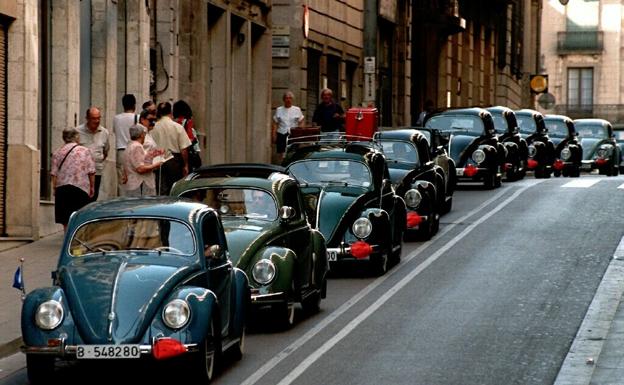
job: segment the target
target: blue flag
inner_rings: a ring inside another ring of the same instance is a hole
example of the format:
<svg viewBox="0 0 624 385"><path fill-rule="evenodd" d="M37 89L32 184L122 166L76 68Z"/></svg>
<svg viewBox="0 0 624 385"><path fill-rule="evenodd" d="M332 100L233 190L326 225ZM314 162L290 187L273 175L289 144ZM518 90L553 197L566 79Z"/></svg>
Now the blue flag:
<svg viewBox="0 0 624 385"><path fill-rule="evenodd" d="M15 289L23 290L24 288L23 278L22 273L22 269L20 265L15 272L14 277L14 279L12 287L17 288Z"/></svg>

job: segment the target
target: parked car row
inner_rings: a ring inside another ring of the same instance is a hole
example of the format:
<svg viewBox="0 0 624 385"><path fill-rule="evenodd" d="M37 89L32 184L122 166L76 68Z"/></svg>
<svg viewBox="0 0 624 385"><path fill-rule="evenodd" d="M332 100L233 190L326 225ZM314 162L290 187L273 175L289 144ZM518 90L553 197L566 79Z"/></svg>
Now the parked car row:
<svg viewBox="0 0 624 385"><path fill-rule="evenodd" d="M481 182L487 188L494 188L500 186L502 177L509 181L519 180L525 177L527 170L533 170L536 178L548 178L552 175L578 177L582 171L598 170L601 175L614 176L619 174L622 161L622 149L616 141L612 125L604 119L581 119L573 120L566 116L558 115L543 115L537 111L525 109L514 111L506 107L497 106L485 109L475 108L448 110L431 116L426 120L425 127L439 130L448 136L447 150L457 166L457 177L459 182Z"/></svg>
<svg viewBox="0 0 624 385"><path fill-rule="evenodd" d="M24 300L22 311L22 332L29 380L34 384L49 382L57 360L142 359L186 364L190 369L181 373L205 383L213 378L216 360L227 350L237 360L243 355L246 328L260 313L269 315L283 330L293 326L296 303L309 315L318 311L327 293L327 275L337 267L364 266L374 275L382 275L401 259L402 241L428 240L438 232L441 216L451 211L457 182L478 182L491 189L500 186L503 176L508 181L522 179L532 169L536 177L578 176L581 170L597 169L607 175L616 175L620 170L622 150L608 122L596 119L577 120L526 110L515 111L502 107L449 110L429 117L423 128L398 128L369 133L366 138L351 134L326 136L309 129L289 142L282 166L263 164L229 164L201 167L173 185L171 197L125 198L92 203L71 216L51 287L33 290Z"/></svg>

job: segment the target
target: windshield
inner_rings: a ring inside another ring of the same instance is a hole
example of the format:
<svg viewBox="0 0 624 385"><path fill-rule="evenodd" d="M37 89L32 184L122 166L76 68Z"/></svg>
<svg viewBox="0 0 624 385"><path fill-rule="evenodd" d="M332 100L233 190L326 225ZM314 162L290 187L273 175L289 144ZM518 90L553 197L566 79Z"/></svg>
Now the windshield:
<svg viewBox="0 0 624 385"><path fill-rule="evenodd" d="M156 218L144 218L134 217L130 218L107 219L90 222L83 225L76 231L70 243L70 255L77 257L88 254L97 253L136 250L149 250L174 253L184 255L192 255L195 251L195 241L191 229L186 225L180 222L168 219Z"/></svg>
<svg viewBox="0 0 624 385"><path fill-rule="evenodd" d="M532 116L528 116L516 115L517 122L519 127L520 133L525 134L532 134L536 132L536 125L535 121Z"/></svg>
<svg viewBox="0 0 624 385"><path fill-rule="evenodd" d="M242 217L248 219L254 219L268 221L273 221L277 219L277 206L274 197L264 190L248 188L201 188L181 194L183 196L205 204L214 209L220 212L223 217Z"/></svg>
<svg viewBox="0 0 624 385"><path fill-rule="evenodd" d="M580 138L587 138L608 139L608 132L606 127L601 124L583 123L574 124Z"/></svg>
<svg viewBox="0 0 624 385"><path fill-rule="evenodd" d="M618 142L623 141L624 141L624 131L617 130L619 131L614 131L614 133L615 137Z"/></svg>
<svg viewBox="0 0 624 385"><path fill-rule="evenodd" d="M461 131L478 135L482 135L484 131L483 123L478 116L464 115L443 115L445 114L435 116L429 119L426 124L426 127L431 128L436 128L444 132L451 131L455 133Z"/></svg>
<svg viewBox="0 0 624 385"><path fill-rule="evenodd" d="M353 160L319 160L314 159L310 160L306 160L294 163L289 166L289 170L300 183L308 184L327 185L334 184L343 185L351 185L363 187L370 187L372 179L370 170L364 163Z"/></svg>
<svg viewBox="0 0 624 385"><path fill-rule="evenodd" d="M556 120L545 120L545 124L547 128L550 137L559 138L564 138L568 137L568 129L566 124L564 121Z"/></svg>
<svg viewBox="0 0 624 385"><path fill-rule="evenodd" d="M495 128L497 133L506 133L508 130L508 124L506 120L503 116L502 114L496 113L492 113L492 116Z"/></svg>
<svg viewBox="0 0 624 385"><path fill-rule="evenodd" d="M393 161L405 163L415 164L419 164L418 152L414 145L411 142L401 141L381 140L380 143L387 160L391 162Z"/></svg>

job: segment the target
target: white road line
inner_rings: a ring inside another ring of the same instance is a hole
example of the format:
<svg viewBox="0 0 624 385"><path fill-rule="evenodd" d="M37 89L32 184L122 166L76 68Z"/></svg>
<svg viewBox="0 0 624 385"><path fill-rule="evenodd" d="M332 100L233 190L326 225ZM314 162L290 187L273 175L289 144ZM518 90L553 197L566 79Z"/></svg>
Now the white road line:
<svg viewBox="0 0 624 385"><path fill-rule="evenodd" d="M554 385L573 385L590 384L592 376L610 329L610 325L615 315L624 291L624 243L624 236L618 246L592 301L555 381ZM588 366L587 359L593 359L594 364Z"/></svg>
<svg viewBox="0 0 624 385"><path fill-rule="evenodd" d="M562 187L573 188L588 188L592 186L602 180L603 179L593 178L583 178L579 179L576 179L563 185Z"/></svg>
<svg viewBox="0 0 624 385"><path fill-rule="evenodd" d="M623 184L619 186L618 185L618 189L624 189L624 184Z"/></svg>
<svg viewBox="0 0 624 385"><path fill-rule="evenodd" d="M520 189L502 202L492 210L480 218L443 246L413 270L400 281L391 288L374 303L363 312L355 318L344 328L333 337L326 342L291 371L287 376L278 383L278 385L289 385L294 381L315 362L340 341L349 334L371 315L418 275L456 244L468 235L475 228L505 207L522 193L530 187L527 186Z"/></svg>
<svg viewBox="0 0 624 385"><path fill-rule="evenodd" d="M403 257L401 263L383 276L378 278L355 295L319 322L316 326L312 328L268 361L239 385L253 385L292 353L310 340L319 333L340 316L346 312L369 293L402 269L399 268L404 265L424 251L438 238L443 236L457 226L502 197L510 189L506 187L489 199L453 223L445 227L437 234L435 238L424 243L414 250L407 256Z"/></svg>

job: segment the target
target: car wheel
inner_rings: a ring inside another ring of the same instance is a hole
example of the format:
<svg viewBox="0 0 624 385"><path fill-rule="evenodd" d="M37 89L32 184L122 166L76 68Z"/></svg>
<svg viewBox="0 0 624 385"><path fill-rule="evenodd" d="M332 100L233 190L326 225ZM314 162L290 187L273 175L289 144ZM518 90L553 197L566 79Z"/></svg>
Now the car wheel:
<svg viewBox="0 0 624 385"><path fill-rule="evenodd" d="M562 174L563 173L559 170L555 170L553 173L553 176L556 177L560 177ZM566 176L565 174L564 176Z"/></svg>
<svg viewBox="0 0 624 385"><path fill-rule="evenodd" d="M613 176L618 176L620 172L619 167L618 165L614 165L613 168Z"/></svg>
<svg viewBox="0 0 624 385"><path fill-rule="evenodd" d="M54 366L55 358L49 356L28 354L26 355L27 367L27 376L30 383L34 385L40 384L49 383L54 374Z"/></svg>
<svg viewBox="0 0 624 385"><path fill-rule="evenodd" d="M442 206L442 209L440 214L445 214L450 212L452 208L453 202L453 198L454 197L450 196L444 202Z"/></svg>
<svg viewBox="0 0 624 385"><path fill-rule="evenodd" d="M232 358L237 361L241 360L244 353L245 343L245 339L246 331L244 325L239 339L239 341L235 344L234 344L231 350Z"/></svg>
<svg viewBox="0 0 624 385"><path fill-rule="evenodd" d="M484 184L483 184L485 189L492 189L496 187L496 182L497 176L495 171L491 172L484 177Z"/></svg>
<svg viewBox="0 0 624 385"><path fill-rule="evenodd" d="M274 309L274 313L277 319L278 324L280 325L282 329L287 329L291 328L294 324L295 314L295 308L294 303L290 302L286 302L281 304L275 305Z"/></svg>
<svg viewBox="0 0 624 385"><path fill-rule="evenodd" d="M388 257L388 252L383 254L379 254L375 256L371 256L370 262L371 264L371 270L374 276L380 276L384 275L387 271Z"/></svg>
<svg viewBox="0 0 624 385"><path fill-rule="evenodd" d="M192 359L193 372L195 373L199 383L208 383L212 380L214 376L218 353L219 352L220 340L216 335L219 329L215 324L214 318L210 324L209 334L200 345L200 350Z"/></svg>
<svg viewBox="0 0 624 385"><path fill-rule="evenodd" d="M570 171L570 176L573 177L580 177L580 166L573 166Z"/></svg>
<svg viewBox="0 0 624 385"><path fill-rule="evenodd" d="M321 297L321 290L320 288L317 290L315 290L304 299L302 301L302 307L304 312L308 315L316 314L320 311Z"/></svg>

